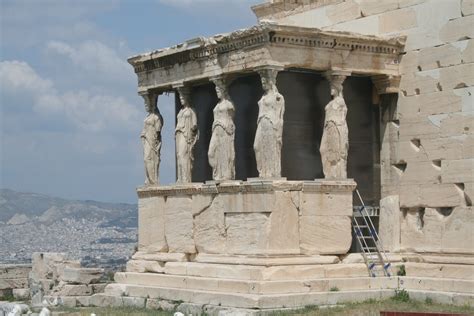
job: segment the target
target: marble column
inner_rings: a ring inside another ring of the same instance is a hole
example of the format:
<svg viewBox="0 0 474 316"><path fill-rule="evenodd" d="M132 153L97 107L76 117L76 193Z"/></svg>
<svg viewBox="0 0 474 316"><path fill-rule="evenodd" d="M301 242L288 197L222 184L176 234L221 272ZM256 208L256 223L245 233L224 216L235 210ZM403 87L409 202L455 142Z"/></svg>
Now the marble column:
<svg viewBox="0 0 474 316"><path fill-rule="evenodd" d="M189 88L184 86L178 86L177 89L182 107L177 116L177 121L175 131L176 152L177 164L177 183L188 183L192 182L192 172L194 157L193 149L199 136L197 122L197 117L195 112L190 103L190 92Z"/></svg>
<svg viewBox="0 0 474 316"><path fill-rule="evenodd" d="M140 137L142 141L144 158L145 176L145 185L155 185L159 184L159 175L160 153L162 144L161 133L163 125L163 119L157 107L158 94L153 92L148 91L148 92L140 94L144 99L146 110L148 114L144 120L144 125Z"/></svg>
<svg viewBox="0 0 474 316"><path fill-rule="evenodd" d="M209 164L213 170L213 179L218 181L221 180L231 180L235 179L235 150L234 146L235 132L234 118L235 108L229 96L225 79L221 77L211 79L215 84L217 96L219 100L213 111L214 118L212 128L212 134L209 146L208 155Z"/></svg>
<svg viewBox="0 0 474 316"><path fill-rule="evenodd" d="M320 148L323 170L324 175L326 179L347 179L347 163L349 142L348 135L348 128L346 120L347 108L343 95L343 83L347 75L345 74L331 71L326 73L326 77L330 83L331 94L332 100L325 106L325 117L323 133Z"/></svg>
<svg viewBox="0 0 474 316"><path fill-rule="evenodd" d="M254 148L258 172L260 178L276 178L281 177L281 154L283 130L283 119L285 108L285 101L283 97L278 91L276 84L276 80L279 69L273 68L265 68L258 71L261 77L262 85L264 93L258 103L259 109L256 134L255 133Z"/></svg>

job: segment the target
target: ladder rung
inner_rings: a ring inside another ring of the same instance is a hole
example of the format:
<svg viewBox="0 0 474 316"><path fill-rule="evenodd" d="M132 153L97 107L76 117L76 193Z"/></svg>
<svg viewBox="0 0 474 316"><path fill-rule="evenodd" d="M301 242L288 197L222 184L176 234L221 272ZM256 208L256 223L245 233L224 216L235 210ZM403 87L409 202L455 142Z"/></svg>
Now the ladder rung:
<svg viewBox="0 0 474 316"><path fill-rule="evenodd" d="M389 270L391 266L390 262L385 263L386 257L384 251L380 252L381 244L369 213L358 190L356 188L356 192L362 205L357 208L360 216L354 215L352 219L352 226L362 250L362 254L366 265L367 265L369 272L372 277L383 276L391 276L391 272ZM364 234L362 229L366 229ZM366 242L366 240L371 241L373 242ZM368 246L368 244L372 245L376 246Z"/></svg>
<svg viewBox="0 0 474 316"><path fill-rule="evenodd" d="M364 250L375 251L377 250L377 247L363 247Z"/></svg>
<svg viewBox="0 0 474 316"><path fill-rule="evenodd" d="M371 255L366 255L367 259L370 260L376 260L374 259L380 260L380 259L377 254L369 254Z"/></svg>

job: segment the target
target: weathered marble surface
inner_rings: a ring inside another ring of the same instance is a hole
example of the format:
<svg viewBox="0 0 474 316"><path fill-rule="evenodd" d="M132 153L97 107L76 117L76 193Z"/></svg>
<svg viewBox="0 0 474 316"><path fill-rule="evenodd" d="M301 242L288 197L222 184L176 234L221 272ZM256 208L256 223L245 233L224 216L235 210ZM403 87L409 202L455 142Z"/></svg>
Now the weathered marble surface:
<svg viewBox="0 0 474 316"><path fill-rule="evenodd" d="M157 95L147 94L142 97L144 97L146 110L148 113L144 121L144 126L140 136L143 145L143 149L145 170L145 185L153 185L159 183L159 175L160 153L162 145L161 134L161 130L163 126L163 119L157 107Z"/></svg>
<svg viewBox="0 0 474 316"><path fill-rule="evenodd" d="M400 249L400 239L401 219L403 215L400 209L399 200L399 196L393 195L395 196L388 196L380 200L379 234L381 240L386 251L394 252L398 252Z"/></svg>
<svg viewBox="0 0 474 316"><path fill-rule="evenodd" d="M192 181L192 172L194 156L193 151L194 146L199 136L197 126L197 117L195 112L190 103L189 94L189 90L185 87L179 87L178 92L182 107L177 116L177 121L175 131L176 150L177 162L177 182L187 183Z"/></svg>
<svg viewBox="0 0 474 316"><path fill-rule="evenodd" d="M276 86L277 70L273 69L264 69L259 72L261 77L264 94L258 103L259 107L259 112L254 143L254 147L259 177L264 178L273 178L281 176L281 153L283 129L283 119L285 108L285 102L283 97L278 91Z"/></svg>
<svg viewBox="0 0 474 316"><path fill-rule="evenodd" d="M175 186L145 187L139 189L139 251L153 253L194 253L246 255L346 254L351 244L350 216L352 212L352 194L355 184L352 180L338 181L280 181L232 182L224 182L217 184L180 184ZM138 261L144 258L133 258Z"/></svg>
<svg viewBox="0 0 474 316"><path fill-rule="evenodd" d="M208 155L209 163L213 170L213 180L230 180L235 178L235 150L234 146L235 130L235 126L233 121L235 110L234 106L228 94L226 85L224 80L222 78L213 80L216 86L216 91L219 101L213 110L214 118L212 129L212 134L209 146Z"/></svg>
<svg viewBox="0 0 474 316"><path fill-rule="evenodd" d="M272 64L276 64L286 67L310 69L318 71L332 67L336 69L346 69L355 73L372 74L398 75L398 65L393 61L398 59L404 43L404 38L380 38L344 32L323 32L316 28L304 28L293 26L263 23L256 26L231 33L218 35L208 38L201 37L176 46L130 57L128 61L134 68L138 78L140 92L149 89L168 89L170 84L182 81L188 82L205 80L223 74L234 74L239 72L252 70Z"/></svg>
<svg viewBox="0 0 474 316"><path fill-rule="evenodd" d="M347 121L346 123L347 107L343 97L343 89L342 84L346 76L333 75L329 75L328 78L330 82L332 100L325 106L325 120L323 134L320 149L324 174L326 179L343 179L347 178L347 160L349 143Z"/></svg>

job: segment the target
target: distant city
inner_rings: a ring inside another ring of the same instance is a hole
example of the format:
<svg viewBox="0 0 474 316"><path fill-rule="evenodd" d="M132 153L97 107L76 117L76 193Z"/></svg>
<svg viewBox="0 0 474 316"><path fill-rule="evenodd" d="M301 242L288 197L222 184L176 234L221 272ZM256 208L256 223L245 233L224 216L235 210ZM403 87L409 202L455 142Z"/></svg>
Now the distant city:
<svg viewBox="0 0 474 316"><path fill-rule="evenodd" d="M18 192L7 189L0 189L0 263L27 263L31 261L31 253L36 252L65 252L73 259L80 259L83 265L89 267L98 266L113 270L120 270L133 253L137 242L137 205L118 203L107 203L92 201L79 201L62 199L39 194Z"/></svg>

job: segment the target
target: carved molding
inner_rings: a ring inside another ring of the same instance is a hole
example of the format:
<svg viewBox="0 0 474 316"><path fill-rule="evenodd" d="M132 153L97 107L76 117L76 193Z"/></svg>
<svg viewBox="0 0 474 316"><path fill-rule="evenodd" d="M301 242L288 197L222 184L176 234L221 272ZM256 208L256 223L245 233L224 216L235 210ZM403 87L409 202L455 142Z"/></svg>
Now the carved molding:
<svg viewBox="0 0 474 316"><path fill-rule="evenodd" d="M139 198L146 198L158 196L191 195L227 193L254 192L294 191L313 192L350 192L355 189L356 185L353 179L341 180L334 180L318 179L314 181L246 181L244 182L236 180L228 183L224 182L218 185L209 183L199 183L180 184L165 186L145 186L137 188L137 194Z"/></svg>
<svg viewBox="0 0 474 316"><path fill-rule="evenodd" d="M136 73L165 68L166 69L192 61L197 61L209 59L237 50L245 50L257 47L286 46L308 48L316 48L363 52L373 54L398 56L404 44L404 38L383 39L373 36L360 35L341 32L322 31L315 28L307 28L269 24L261 24L245 30L241 30L224 35L219 35L209 38L199 38L168 48L132 57L127 60L134 68Z"/></svg>
<svg viewBox="0 0 474 316"><path fill-rule="evenodd" d="M372 81L376 89L378 95L383 94L397 93L399 92L399 88L401 76L391 76L382 75L378 76L372 76Z"/></svg>

